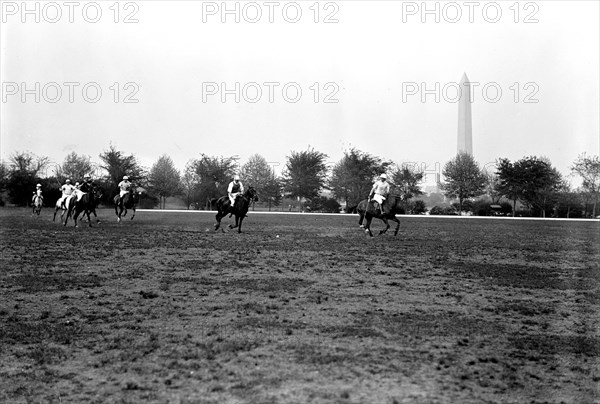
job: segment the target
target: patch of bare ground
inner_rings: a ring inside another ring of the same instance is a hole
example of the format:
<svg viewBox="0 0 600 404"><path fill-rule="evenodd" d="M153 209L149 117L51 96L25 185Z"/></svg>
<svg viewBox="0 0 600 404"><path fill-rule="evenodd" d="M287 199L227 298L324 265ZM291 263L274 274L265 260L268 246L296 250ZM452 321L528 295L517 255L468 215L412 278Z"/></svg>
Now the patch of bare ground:
<svg viewBox="0 0 600 404"><path fill-rule="evenodd" d="M0 402L19 403L409 403L600 403L600 301L599 236L597 223L448 220L403 218L399 236L365 237L354 216L270 216L250 213L242 232L212 233L212 215L140 212L132 222L114 223L110 210L100 212L104 224L90 228L65 228L45 216L31 217L28 210L0 209Z"/></svg>

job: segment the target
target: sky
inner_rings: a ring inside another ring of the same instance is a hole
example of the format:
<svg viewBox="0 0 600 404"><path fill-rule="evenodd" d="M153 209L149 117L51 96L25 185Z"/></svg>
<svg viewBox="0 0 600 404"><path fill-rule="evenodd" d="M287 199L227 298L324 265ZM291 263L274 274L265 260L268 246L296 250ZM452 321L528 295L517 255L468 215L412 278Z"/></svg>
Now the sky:
<svg viewBox="0 0 600 404"><path fill-rule="evenodd" d="M261 154L279 172L292 152L313 149L326 154L331 165L340 160L345 150L354 148L397 163L413 162L430 173L438 172L457 152L458 84L465 72L472 84L473 154L481 166L491 167L498 158L517 160L529 155L547 157L565 176L579 154L599 155L600 67L600 1L471 2L355 1L286 1L228 2L195 1L73 2L2 1L0 40L2 99L0 106L0 157L6 161L13 152L28 151L60 164L72 150L99 162L98 155L112 145L126 154L133 154L148 168L163 154L170 156L179 169L202 154L239 158L242 165L252 154Z"/></svg>

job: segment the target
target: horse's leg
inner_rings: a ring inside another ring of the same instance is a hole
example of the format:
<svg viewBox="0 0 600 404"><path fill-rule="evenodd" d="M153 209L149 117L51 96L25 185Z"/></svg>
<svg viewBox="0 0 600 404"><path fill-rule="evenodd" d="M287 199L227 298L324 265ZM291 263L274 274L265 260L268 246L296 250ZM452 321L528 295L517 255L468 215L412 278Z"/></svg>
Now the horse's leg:
<svg viewBox="0 0 600 404"><path fill-rule="evenodd" d="M79 215L81 212L76 206L74 211L73 218L75 225L74 223L74 227L78 227L78 223L77 222Z"/></svg>
<svg viewBox="0 0 600 404"><path fill-rule="evenodd" d="M96 220L97 224L99 224L102 222L98 219L97 214L95 210L95 208L93 208L92 213L93 213Z"/></svg>
<svg viewBox="0 0 600 404"><path fill-rule="evenodd" d="M384 223L386 227L379 232L379 235L386 233L390 226L388 221L386 217L385 216L381 216L380 218Z"/></svg>
<svg viewBox="0 0 600 404"><path fill-rule="evenodd" d="M239 226L237 223L237 215L236 218L236 225L238 228L238 233L241 233L242 224L243 220L245 217L245 215L244 215L239 218Z"/></svg>
<svg viewBox="0 0 600 404"><path fill-rule="evenodd" d="M87 219L89 227L92 227L90 215L90 212L87 208L83 213L87 215Z"/></svg>
<svg viewBox="0 0 600 404"><path fill-rule="evenodd" d="M115 203L115 213L117 217L117 222L121 223L121 217L122 219L124 207L122 202L117 199Z"/></svg>
<svg viewBox="0 0 600 404"><path fill-rule="evenodd" d="M135 216L136 212L136 210L135 206L132 207L133 213L130 220L133 220Z"/></svg>
<svg viewBox="0 0 600 404"><path fill-rule="evenodd" d="M365 232L369 234L372 238L373 236L373 235L370 228L372 220L372 216L366 212L365 211L365 216L364 214L366 221L364 227Z"/></svg>
<svg viewBox="0 0 600 404"><path fill-rule="evenodd" d="M242 222L243 222L245 217L247 216L245 215L241 217L240 218L240 225L238 227L238 233L241 233L242 231Z"/></svg>
<svg viewBox="0 0 600 404"><path fill-rule="evenodd" d="M215 225L215 231L219 229L221 224L221 220L223 216L221 215L222 211L221 213L220 209L216 215L216 219L217 223Z"/></svg>
<svg viewBox="0 0 600 404"><path fill-rule="evenodd" d="M374 237L373 236L371 229L372 217L367 216L366 218L365 231L366 232L368 233L370 237Z"/></svg>
<svg viewBox="0 0 600 404"><path fill-rule="evenodd" d="M359 227L364 228L364 227L363 223L365 214L360 212L359 213L359 223L358 221Z"/></svg>
<svg viewBox="0 0 600 404"><path fill-rule="evenodd" d="M72 212L71 213L71 208L70 206L65 210L66 214L65 219L63 225L64 226L66 226L69 218L70 217ZM62 213L61 216L62 218Z"/></svg>
<svg viewBox="0 0 600 404"><path fill-rule="evenodd" d="M400 223L399 219L394 216L394 217L390 219L397 223L394 233L394 236L397 236L399 230L400 224Z"/></svg>
<svg viewBox="0 0 600 404"><path fill-rule="evenodd" d="M231 229L238 228L239 224L239 217L236 213L235 218L235 225L229 225L230 230Z"/></svg>
<svg viewBox="0 0 600 404"><path fill-rule="evenodd" d="M59 208L54 207L56 208L55 209L53 217L53 222L55 222L56 213L57 213ZM62 219L62 214L61 217Z"/></svg>

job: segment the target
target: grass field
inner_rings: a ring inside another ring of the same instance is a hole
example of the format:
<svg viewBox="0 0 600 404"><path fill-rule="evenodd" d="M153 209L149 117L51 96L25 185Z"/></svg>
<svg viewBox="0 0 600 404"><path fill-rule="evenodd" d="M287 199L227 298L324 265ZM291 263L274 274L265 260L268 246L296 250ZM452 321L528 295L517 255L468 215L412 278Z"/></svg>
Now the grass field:
<svg viewBox="0 0 600 404"><path fill-rule="evenodd" d="M600 235L598 222L448 219L402 217L399 237L389 234L371 239L357 226L358 216L272 215L249 213L242 233L211 231L215 216L205 213L138 212L135 220L117 224L112 210L99 211L103 224L76 228L53 223L48 208L38 218L25 209L0 209L1 248L0 275L0 403L547 403L600 403ZM382 228L381 222L374 222L374 231Z"/></svg>

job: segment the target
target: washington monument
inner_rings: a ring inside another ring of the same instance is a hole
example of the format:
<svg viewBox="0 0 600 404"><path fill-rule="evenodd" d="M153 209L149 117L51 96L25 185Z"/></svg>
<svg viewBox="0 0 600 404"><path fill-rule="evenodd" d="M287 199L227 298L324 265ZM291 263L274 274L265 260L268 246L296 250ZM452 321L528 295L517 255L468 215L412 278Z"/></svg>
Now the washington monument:
<svg viewBox="0 0 600 404"><path fill-rule="evenodd" d="M471 104L471 86L468 78L464 72L460 84L461 95L459 102L458 127L458 135L457 152L460 153L462 152L471 155L473 154L472 147L472 127Z"/></svg>

